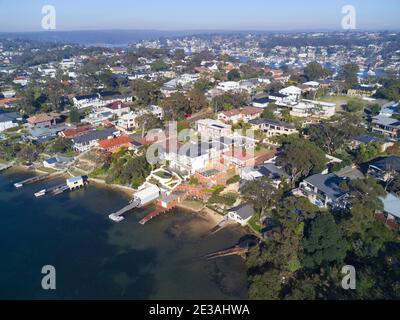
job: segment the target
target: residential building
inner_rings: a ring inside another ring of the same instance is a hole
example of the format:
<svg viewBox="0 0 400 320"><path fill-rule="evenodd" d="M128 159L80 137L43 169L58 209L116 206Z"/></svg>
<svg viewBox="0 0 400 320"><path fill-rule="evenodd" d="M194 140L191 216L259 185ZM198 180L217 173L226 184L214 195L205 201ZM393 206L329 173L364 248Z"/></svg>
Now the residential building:
<svg viewBox="0 0 400 320"><path fill-rule="evenodd" d="M400 172L400 156L390 156L383 158L379 158L369 162L368 167L367 174L382 182L386 182L393 178L396 173Z"/></svg>
<svg viewBox="0 0 400 320"><path fill-rule="evenodd" d="M73 102L75 107L79 109L81 109L91 107L97 107L101 106L101 102L99 97L98 94L94 94L90 95L87 95L77 96L73 98Z"/></svg>
<svg viewBox="0 0 400 320"><path fill-rule="evenodd" d="M48 168L56 170L62 170L74 162L74 158L69 157L55 156L43 161L43 166L46 168Z"/></svg>
<svg viewBox="0 0 400 320"><path fill-rule="evenodd" d="M232 208L228 210L227 218L242 225L242 226L246 226L255 213L253 206L249 204L245 204Z"/></svg>
<svg viewBox="0 0 400 320"><path fill-rule="evenodd" d="M330 118L335 115L336 111L336 104L332 103L327 103L327 102L302 99L298 104L291 106L291 110L290 115L298 117L309 117L326 118Z"/></svg>
<svg viewBox="0 0 400 320"><path fill-rule="evenodd" d="M165 160L170 161L170 169L177 170L185 174L192 175L196 172L200 172L211 166L214 161L220 161L221 156L224 151L228 150L228 147L221 143L216 141L209 143L204 142L198 143L191 143L181 146L178 151L166 150L164 156Z"/></svg>
<svg viewBox="0 0 400 320"><path fill-rule="evenodd" d="M123 116L122 115L130 112L130 107L126 104L121 101L118 100L106 105L104 108L104 110L111 112L113 114L118 116L119 117Z"/></svg>
<svg viewBox="0 0 400 320"><path fill-rule="evenodd" d="M287 136L292 134L299 133L294 125L295 124L287 123L282 121L270 119L260 118L253 120L249 121L249 122L254 130L260 130L266 133L267 137L282 136Z"/></svg>
<svg viewBox="0 0 400 320"><path fill-rule="evenodd" d="M22 116L14 112L11 112L7 113L0 113L0 133L8 129L13 128L18 126L18 121L22 121Z"/></svg>
<svg viewBox="0 0 400 320"><path fill-rule="evenodd" d="M289 86L289 87L282 89L278 92L281 94L287 96L288 100L292 102L296 102L300 99L302 91L301 89L295 86Z"/></svg>
<svg viewBox="0 0 400 320"><path fill-rule="evenodd" d="M400 199L397 195L389 193L384 197L380 197L383 203L384 208L382 213L381 214L383 219L382 219L388 226L394 230L399 231L400 229ZM379 217L379 212L377 217L378 219Z"/></svg>
<svg viewBox="0 0 400 320"><path fill-rule="evenodd" d="M351 96L364 97L370 97L376 94L377 90L376 90L375 86L365 85L358 85L348 90L347 95Z"/></svg>
<svg viewBox="0 0 400 320"><path fill-rule="evenodd" d="M261 116L262 110L258 108L252 107L244 107L246 108L239 109L235 109L227 111L221 112L218 115L218 120L225 122L231 122L234 124L238 123L240 121L246 122L246 123L251 120L258 118Z"/></svg>
<svg viewBox="0 0 400 320"><path fill-rule="evenodd" d="M228 137L232 135L232 126L224 123L218 120L208 119L201 119L203 120L198 120L196 123L196 128L198 132L203 136L201 137L212 139L218 139L224 136Z"/></svg>
<svg viewBox="0 0 400 320"><path fill-rule="evenodd" d="M67 129L59 133L60 136L69 139L71 139L78 136L83 134L94 129L92 126L82 126L82 127Z"/></svg>
<svg viewBox="0 0 400 320"><path fill-rule="evenodd" d="M312 176L305 179L300 185L299 189L310 201L310 202L319 207L324 208L329 206L336 207L345 207L347 204L346 197L347 199L347 192L342 189L341 185L346 179L341 178L334 174L329 174L325 175L321 174L317 174Z"/></svg>
<svg viewBox="0 0 400 320"><path fill-rule="evenodd" d="M56 120L59 118L59 114L53 113L46 113L48 114L42 113L44 114L39 114L32 116L26 120L31 128L49 128L55 125L56 125Z"/></svg>
<svg viewBox="0 0 400 320"><path fill-rule="evenodd" d="M121 148L129 148L131 145L133 139L126 135L121 136L110 139L106 139L98 141L98 147L101 149L108 151L112 153L115 153L121 150Z"/></svg>
<svg viewBox="0 0 400 320"><path fill-rule="evenodd" d="M264 97L266 98L259 98L253 99L252 103L253 107L260 108L262 109L267 108L270 103L274 103L277 101L275 100L270 98Z"/></svg>
<svg viewBox="0 0 400 320"><path fill-rule="evenodd" d="M114 128L107 128L109 129L91 131L76 137L72 139L73 145L74 150L78 152L85 152L97 146L97 141L105 139L112 138L117 135Z"/></svg>
<svg viewBox="0 0 400 320"><path fill-rule="evenodd" d="M132 111L127 114L122 115L119 119L118 122L118 127L120 127L126 130L130 130L138 128L138 124L137 120L140 115L137 113Z"/></svg>
<svg viewBox="0 0 400 320"><path fill-rule="evenodd" d="M395 140L399 140L400 136L400 120L393 118L385 116L380 115L378 116L373 118L372 121L372 131L380 133L386 136L391 139Z"/></svg>
<svg viewBox="0 0 400 320"><path fill-rule="evenodd" d="M289 175L285 171L278 167L273 163L267 163L254 167L243 168L240 173L241 179L248 181L252 181L257 180L263 178L267 178L271 180L272 185L278 188L280 184L281 184L283 180L288 180L290 179Z"/></svg>

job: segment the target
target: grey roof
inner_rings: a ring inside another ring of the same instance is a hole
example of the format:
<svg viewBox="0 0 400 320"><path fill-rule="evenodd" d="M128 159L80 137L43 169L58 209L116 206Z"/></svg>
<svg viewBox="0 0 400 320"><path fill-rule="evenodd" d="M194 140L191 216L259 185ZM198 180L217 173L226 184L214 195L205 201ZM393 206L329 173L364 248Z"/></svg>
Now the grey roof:
<svg viewBox="0 0 400 320"><path fill-rule="evenodd" d="M89 142L94 140L98 140L105 139L113 135L113 134L115 130L116 129L110 128L109 129L90 131L73 139L72 139L75 144L80 144Z"/></svg>
<svg viewBox="0 0 400 320"><path fill-rule="evenodd" d="M272 119L258 118L259 119L250 120L249 123L255 125L267 124L271 125L278 126L290 129L295 129L295 127L293 124L277 120Z"/></svg>
<svg viewBox="0 0 400 320"><path fill-rule="evenodd" d="M96 94L90 94L92 95L87 95L77 96L76 97L75 96L76 100L80 101L81 100L88 100L86 99L90 100L97 99L100 97Z"/></svg>
<svg viewBox="0 0 400 320"><path fill-rule="evenodd" d="M244 221L254 215L254 207L248 204L244 204L230 209L229 212L234 212L240 216Z"/></svg>
<svg viewBox="0 0 400 320"><path fill-rule="evenodd" d="M389 170L387 171L395 170L400 171L400 157L398 156L391 156L384 158L376 160L377 161L373 161L369 164L371 165L382 170Z"/></svg>
<svg viewBox="0 0 400 320"><path fill-rule="evenodd" d="M288 174L281 169L276 166L275 164L271 163L260 165L258 171L264 176L268 177L272 179L278 179L284 177L289 177Z"/></svg>
<svg viewBox="0 0 400 320"><path fill-rule="evenodd" d="M400 218L400 198L392 194L388 194L385 198L381 198L382 201L384 205L384 211L389 214L398 218Z"/></svg>
<svg viewBox="0 0 400 320"><path fill-rule="evenodd" d="M373 123L390 127L400 128L400 121L396 119L390 117L384 116L378 116L373 118Z"/></svg>
<svg viewBox="0 0 400 320"><path fill-rule="evenodd" d="M257 103L264 104L268 103L275 102L275 100L265 97L266 98L259 98L253 99L253 103Z"/></svg>
<svg viewBox="0 0 400 320"><path fill-rule="evenodd" d="M378 142L383 143L385 140L381 138L370 135L361 135L357 137L356 136L355 140L362 143L366 144L374 142Z"/></svg>
<svg viewBox="0 0 400 320"><path fill-rule="evenodd" d="M319 174L314 175L305 179L305 181L312 185L324 193L330 198L334 200L339 198L346 193L340 188L340 184L345 180L332 173L327 175Z"/></svg>
<svg viewBox="0 0 400 320"><path fill-rule="evenodd" d="M0 122L4 122L15 121L19 119L23 119L21 118L23 117L15 112L12 112L8 113L0 113Z"/></svg>

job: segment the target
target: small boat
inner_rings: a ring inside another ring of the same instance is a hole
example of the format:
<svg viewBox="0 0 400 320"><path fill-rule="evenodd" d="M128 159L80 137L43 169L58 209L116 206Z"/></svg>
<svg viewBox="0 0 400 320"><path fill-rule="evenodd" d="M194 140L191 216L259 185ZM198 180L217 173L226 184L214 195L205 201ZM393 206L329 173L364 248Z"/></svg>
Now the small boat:
<svg viewBox="0 0 400 320"><path fill-rule="evenodd" d="M122 216L118 216L114 214L110 214L112 215L109 215L109 218L113 221L118 223L119 222L123 221L125 218Z"/></svg>
<svg viewBox="0 0 400 320"><path fill-rule="evenodd" d="M13 185L17 188L22 188L23 186L23 184L21 183L16 183Z"/></svg>
<svg viewBox="0 0 400 320"><path fill-rule="evenodd" d="M45 195L46 193L46 189L44 189L40 191L35 193L35 195L34 193L35 197L40 197Z"/></svg>

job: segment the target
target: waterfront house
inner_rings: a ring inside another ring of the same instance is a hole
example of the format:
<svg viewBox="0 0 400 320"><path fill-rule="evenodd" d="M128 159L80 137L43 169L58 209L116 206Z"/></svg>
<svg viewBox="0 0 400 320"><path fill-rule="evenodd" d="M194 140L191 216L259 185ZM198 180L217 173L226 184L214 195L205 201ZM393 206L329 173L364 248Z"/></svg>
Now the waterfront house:
<svg viewBox="0 0 400 320"><path fill-rule="evenodd" d="M108 151L112 153L115 153L121 150L121 148L128 148L131 146L132 138L126 135L122 135L122 136L110 139L106 139L98 141L98 147L101 149Z"/></svg>
<svg viewBox="0 0 400 320"><path fill-rule="evenodd" d="M81 176L77 176L79 177L73 177L66 180L66 183L70 190L73 190L84 186L85 185L85 181L83 177Z"/></svg>
<svg viewBox="0 0 400 320"><path fill-rule="evenodd" d="M249 204L244 204L230 209L228 212L227 218L244 226L248 223L255 213L253 206Z"/></svg>
<svg viewBox="0 0 400 320"><path fill-rule="evenodd" d="M283 180L289 180L290 178L288 174L283 170L275 165L274 163L266 163L261 165L254 167L243 168L240 173L241 179L248 181L252 181L257 180L263 178L267 178L271 180L271 184L277 188L279 187Z"/></svg>
<svg viewBox="0 0 400 320"><path fill-rule="evenodd" d="M74 162L74 158L69 157L55 156L43 161L43 166L46 168L48 168L56 170L60 170L64 169Z"/></svg>
<svg viewBox="0 0 400 320"><path fill-rule="evenodd" d="M333 174L317 174L309 177L305 179L301 183L299 188L300 192L310 200L310 202L319 207L323 208L327 208L328 206L337 207L345 207L346 205L347 192L342 189L341 185L345 180L332 173Z"/></svg>
<svg viewBox="0 0 400 320"><path fill-rule="evenodd" d="M76 152L80 152L81 153L89 150L97 146L97 142L104 139L113 138L116 134L115 129L113 128L106 128L108 129L91 131L76 137L72 139L73 144L73 148Z"/></svg>

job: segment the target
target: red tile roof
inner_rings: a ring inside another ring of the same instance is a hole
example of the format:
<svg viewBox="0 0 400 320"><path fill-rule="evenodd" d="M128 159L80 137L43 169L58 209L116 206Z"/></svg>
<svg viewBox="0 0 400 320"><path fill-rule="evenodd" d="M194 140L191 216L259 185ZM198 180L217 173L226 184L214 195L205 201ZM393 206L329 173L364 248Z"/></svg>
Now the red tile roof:
<svg viewBox="0 0 400 320"><path fill-rule="evenodd" d="M88 131L94 129L90 126L82 126L84 127L80 127L73 129L68 129L63 131L62 134L65 138L73 138L82 134Z"/></svg>
<svg viewBox="0 0 400 320"><path fill-rule="evenodd" d="M102 140L98 142L99 147L105 149L109 149L117 147L122 146L129 144L132 140L133 139L128 136L122 136L112 139L110 139Z"/></svg>

